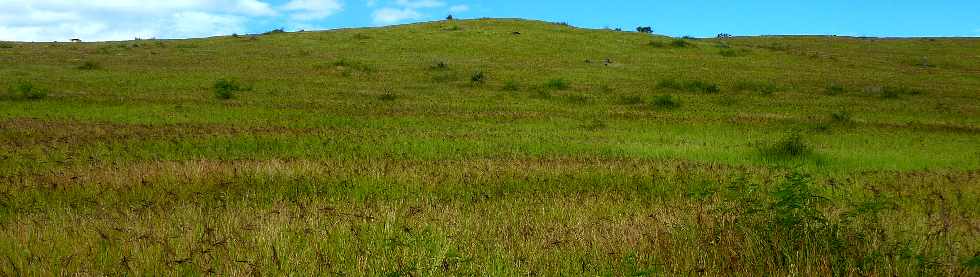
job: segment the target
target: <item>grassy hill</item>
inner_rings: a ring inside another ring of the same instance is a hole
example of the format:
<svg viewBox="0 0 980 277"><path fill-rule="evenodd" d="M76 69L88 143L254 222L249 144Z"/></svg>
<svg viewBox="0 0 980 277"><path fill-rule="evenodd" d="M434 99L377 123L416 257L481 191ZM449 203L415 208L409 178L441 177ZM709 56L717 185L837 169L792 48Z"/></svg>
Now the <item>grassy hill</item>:
<svg viewBox="0 0 980 277"><path fill-rule="evenodd" d="M0 98L0 265L3 274L189 274L306 273L368 275L631 275L635 274L970 275L980 271L980 39L888 39L836 37L744 37L725 39L681 39L522 20L487 19L435 22L381 28L218 37L204 39L77 43L0 43L0 88L9 88Z"/></svg>

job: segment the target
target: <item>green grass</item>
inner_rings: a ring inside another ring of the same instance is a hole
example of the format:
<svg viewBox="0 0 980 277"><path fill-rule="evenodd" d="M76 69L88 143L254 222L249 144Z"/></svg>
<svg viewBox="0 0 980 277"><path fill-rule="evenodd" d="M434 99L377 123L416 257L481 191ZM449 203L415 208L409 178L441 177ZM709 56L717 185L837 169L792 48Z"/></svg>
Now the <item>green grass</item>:
<svg viewBox="0 0 980 277"><path fill-rule="evenodd" d="M674 46L671 38L521 20L486 19L445 21L389 27L199 39L87 43L17 43L0 49L0 88L9 88L0 99L0 275L285 275L750 275L970 276L979 274L980 235L974 229L980 215L980 112L978 68L976 39L863 39L843 37L737 37L723 40L727 48L708 47L719 39L683 40L685 47ZM929 68L908 62L928 55ZM97 70L79 69L91 60ZM616 63L584 63L608 59Z"/></svg>

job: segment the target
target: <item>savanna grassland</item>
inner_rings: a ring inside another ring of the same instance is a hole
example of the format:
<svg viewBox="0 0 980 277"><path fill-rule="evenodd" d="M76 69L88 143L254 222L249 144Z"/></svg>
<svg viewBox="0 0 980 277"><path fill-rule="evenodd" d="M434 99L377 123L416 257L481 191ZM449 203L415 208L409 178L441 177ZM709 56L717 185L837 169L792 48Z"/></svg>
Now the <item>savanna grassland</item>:
<svg viewBox="0 0 980 277"><path fill-rule="evenodd" d="M217 37L204 39L77 43L0 42L0 275L497 275L638 275L975 276L980 274L980 39L891 39L836 37L741 37L721 39L679 39L629 32L579 29L560 24L520 20L486 19L436 22L380 28Z"/></svg>

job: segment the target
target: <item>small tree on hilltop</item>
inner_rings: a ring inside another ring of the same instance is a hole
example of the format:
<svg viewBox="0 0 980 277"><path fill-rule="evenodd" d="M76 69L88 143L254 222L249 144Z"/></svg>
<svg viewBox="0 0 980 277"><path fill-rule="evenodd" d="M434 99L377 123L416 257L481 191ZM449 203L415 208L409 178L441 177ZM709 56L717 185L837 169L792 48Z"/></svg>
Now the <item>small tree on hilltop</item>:
<svg viewBox="0 0 980 277"><path fill-rule="evenodd" d="M636 28L637 32L651 34L649 33L653 33L652 27L648 26L641 26Z"/></svg>

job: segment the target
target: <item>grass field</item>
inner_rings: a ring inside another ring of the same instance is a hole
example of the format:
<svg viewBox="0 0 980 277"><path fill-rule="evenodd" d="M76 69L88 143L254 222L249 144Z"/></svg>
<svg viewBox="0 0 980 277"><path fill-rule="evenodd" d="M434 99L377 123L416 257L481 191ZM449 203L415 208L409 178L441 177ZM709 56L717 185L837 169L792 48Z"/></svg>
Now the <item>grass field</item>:
<svg viewBox="0 0 980 277"><path fill-rule="evenodd" d="M0 43L0 275L412 275L715 275L976 276L980 271L980 39L890 39L835 37L752 37L724 39L681 39L522 20L486 19L436 22L380 28L189 39L86 43Z"/></svg>

